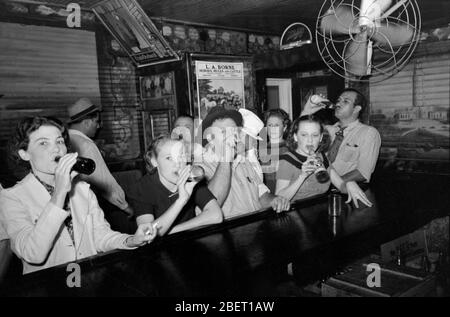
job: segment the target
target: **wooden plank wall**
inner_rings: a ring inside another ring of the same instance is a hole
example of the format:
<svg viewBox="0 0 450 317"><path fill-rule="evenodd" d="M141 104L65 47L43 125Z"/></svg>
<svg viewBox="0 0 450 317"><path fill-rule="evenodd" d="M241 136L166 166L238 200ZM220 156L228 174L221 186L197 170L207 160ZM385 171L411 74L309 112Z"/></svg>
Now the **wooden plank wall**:
<svg viewBox="0 0 450 317"><path fill-rule="evenodd" d="M56 116L62 120L67 120L67 106L83 95L90 98L95 102L100 102L100 96L95 33L91 31L54 27L4 22L0 22L0 94L4 95L0 100L0 171L2 182L7 185L13 183L14 179L20 179L25 172L7 165L5 147L18 121L27 116L44 115Z"/></svg>
<svg viewBox="0 0 450 317"><path fill-rule="evenodd" d="M382 107L431 106L449 107L450 97L450 40L445 41L429 42L421 42L409 62L400 72L385 80L377 83L370 83L370 92L372 108Z"/></svg>
<svg viewBox="0 0 450 317"><path fill-rule="evenodd" d="M66 107L80 97L87 97L102 105L103 111L102 116L103 126L97 140L105 154L107 161L114 161L132 159L140 157L140 132L142 123L137 100L135 67L128 58L111 54L111 39L104 27L99 25L97 30L85 30L14 23L0 22L0 94L4 95L0 100L0 172L3 180L5 174L9 174L6 163L5 146L17 122L25 116L44 115L52 115L65 121L68 117ZM14 176L20 179L22 171ZM5 177L11 179L10 174Z"/></svg>
<svg viewBox="0 0 450 317"><path fill-rule="evenodd" d="M447 54L431 55L420 57L415 59L414 63L416 74L414 82L416 98L415 103L420 106L433 106L449 108L450 92L450 55L448 52Z"/></svg>
<svg viewBox="0 0 450 317"><path fill-rule="evenodd" d="M370 98L372 112L381 109L384 111L412 107L427 107L431 106L439 108L449 109L450 97L450 52L437 51L431 54L420 54L420 50L399 73L381 82L370 84ZM442 42L441 45L450 47L450 42Z"/></svg>
<svg viewBox="0 0 450 317"><path fill-rule="evenodd" d="M370 100L372 109L387 107L396 107L408 105L413 105L413 86L414 63L411 62L405 66L402 71L387 79L378 83L370 83Z"/></svg>
<svg viewBox="0 0 450 317"><path fill-rule="evenodd" d="M67 106L81 96L85 96L99 103L100 99L95 32L43 26L27 25L0 22L0 93L4 95L0 100L0 147L4 146L16 122L24 116L40 114L56 116L64 120L67 116Z"/></svg>

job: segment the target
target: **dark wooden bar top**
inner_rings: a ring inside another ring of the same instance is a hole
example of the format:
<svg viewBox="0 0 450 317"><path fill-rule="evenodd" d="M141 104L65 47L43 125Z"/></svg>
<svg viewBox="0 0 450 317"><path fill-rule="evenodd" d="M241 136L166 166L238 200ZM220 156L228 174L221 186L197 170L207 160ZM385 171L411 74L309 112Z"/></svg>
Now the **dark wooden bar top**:
<svg viewBox="0 0 450 317"><path fill-rule="evenodd" d="M381 244L418 229L433 219L450 215L450 202L447 177L421 175L393 177L383 175L376 178L365 191L374 206L355 208L351 205L345 205L341 216L334 218L329 217L327 211L327 195L294 203L290 211L280 214L267 210L251 214L217 225L172 235L156 240L152 244L133 251L115 251L78 261L81 268L81 287L69 288L65 281L72 271L68 272L65 265L26 275L5 285L0 295L7 296L219 296L272 295L273 285L286 276L289 263L293 263L294 277L300 284L332 274L340 265L371 252Z"/></svg>

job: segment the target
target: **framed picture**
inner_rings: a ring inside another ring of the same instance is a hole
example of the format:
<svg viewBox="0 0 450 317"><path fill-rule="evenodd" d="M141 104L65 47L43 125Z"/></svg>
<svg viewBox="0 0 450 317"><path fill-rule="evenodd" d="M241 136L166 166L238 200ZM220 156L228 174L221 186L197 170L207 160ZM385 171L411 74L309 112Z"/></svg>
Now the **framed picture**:
<svg viewBox="0 0 450 317"><path fill-rule="evenodd" d="M176 108L175 74L172 70L171 72L156 74L145 76L140 76L140 94L143 106L143 110Z"/></svg>
<svg viewBox="0 0 450 317"><path fill-rule="evenodd" d="M244 82L243 69L243 62L226 62L204 61L195 61L197 96L198 114L201 119L204 119L208 111L212 108L216 106L233 109L245 108Z"/></svg>
<svg viewBox="0 0 450 317"><path fill-rule="evenodd" d="M271 36L259 34L248 34L248 40L247 38L248 46L248 53L253 54L260 54L265 53L271 51L277 51L280 47L280 36Z"/></svg>
<svg viewBox="0 0 450 317"><path fill-rule="evenodd" d="M90 7L99 19L124 49L136 65L140 67L166 62L180 60L178 54L173 50L141 7L136 0L109 0L107 1L98 1Z"/></svg>
<svg viewBox="0 0 450 317"><path fill-rule="evenodd" d="M210 108L217 106L221 106L227 109L254 108L254 96L255 78L253 74L253 57L239 56L196 54L190 54L189 62L190 64L189 70L191 106L192 106L191 112L200 120L204 119Z"/></svg>
<svg viewBox="0 0 450 317"><path fill-rule="evenodd" d="M162 22L161 29L163 35L173 49L188 52L226 54L247 54L247 33L231 30L205 27L201 25L171 22L166 20Z"/></svg>
<svg viewBox="0 0 450 317"><path fill-rule="evenodd" d="M167 110L149 111L142 111L142 120L143 124L144 140L145 150L147 149L153 139L158 136L162 134L166 134L171 132L172 128L172 123L174 119L175 114L173 109L165 109Z"/></svg>

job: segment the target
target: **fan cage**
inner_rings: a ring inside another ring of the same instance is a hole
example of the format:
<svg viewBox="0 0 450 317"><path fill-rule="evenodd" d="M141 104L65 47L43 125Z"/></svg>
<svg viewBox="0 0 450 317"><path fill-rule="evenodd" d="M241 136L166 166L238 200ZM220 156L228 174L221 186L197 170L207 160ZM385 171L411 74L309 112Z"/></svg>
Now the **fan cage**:
<svg viewBox="0 0 450 317"><path fill-rule="evenodd" d="M371 69L370 75L364 76L356 76L347 72L345 65L344 51L347 44L351 41L350 30L348 34L343 36L323 33L320 26L321 19L325 16L330 8L334 9L343 6L347 6L351 8L353 19L359 19L359 8L355 4L355 0L350 1L340 0L326 0L322 5L317 18L316 25L316 45L323 61L334 73L350 81L363 81L378 82L387 79L400 71L407 63L418 45L421 33L421 18L419 8L415 0L407 0L395 11L396 15L394 17L390 16L383 20L387 25L403 23L412 28L413 34L411 41L403 45L396 47L390 45L389 49L382 48L375 45L373 47L372 61L370 65Z"/></svg>
<svg viewBox="0 0 450 317"><path fill-rule="evenodd" d="M312 42L312 35L311 31L308 26L303 23L297 22L290 24L283 32L280 41L280 48L281 50L285 50L290 49L296 47L300 47L304 45L305 44L311 44ZM306 30L307 38L306 40L301 40L287 44L285 44L285 37L288 31L294 27L297 26L303 28L303 30Z"/></svg>

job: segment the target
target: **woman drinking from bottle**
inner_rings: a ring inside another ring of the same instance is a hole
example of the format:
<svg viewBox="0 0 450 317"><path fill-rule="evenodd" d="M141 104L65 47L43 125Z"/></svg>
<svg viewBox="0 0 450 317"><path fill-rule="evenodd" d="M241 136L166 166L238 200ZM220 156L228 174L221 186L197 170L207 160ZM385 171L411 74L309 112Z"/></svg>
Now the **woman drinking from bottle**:
<svg viewBox="0 0 450 317"><path fill-rule="evenodd" d="M312 115L297 118L294 122L290 130L287 141L290 151L281 156L277 174L276 193L290 200L295 200L302 199L322 194L328 191L331 183L343 193L347 193L349 197L347 202L353 201L356 207L358 207L358 200L369 206L372 205L355 181L345 182L342 179L329 164L325 154L320 149L320 145L323 135L323 128L319 120Z"/></svg>
<svg viewBox="0 0 450 317"><path fill-rule="evenodd" d="M68 153L67 145L70 144L66 127L57 119L46 117L29 117L20 122L10 142L10 155L18 162L26 166L31 172L13 187L0 191L0 220L5 226L10 239L13 252L22 260L24 274L80 259L115 249L132 249L151 242L157 234L151 223L139 227L134 235L123 234L112 230L87 183L80 180L72 169L77 159L77 153Z"/></svg>
<svg viewBox="0 0 450 317"><path fill-rule="evenodd" d="M208 189L202 178L205 172L201 167L187 165L187 159L184 146L182 141L173 139L167 135L161 135L152 141L145 155L145 160L148 165L150 172L142 177L131 192L130 200L135 212L137 224L144 224L154 222L158 224L158 234L162 235L190 229L200 226L223 222L223 216L222 211L214 196Z"/></svg>

